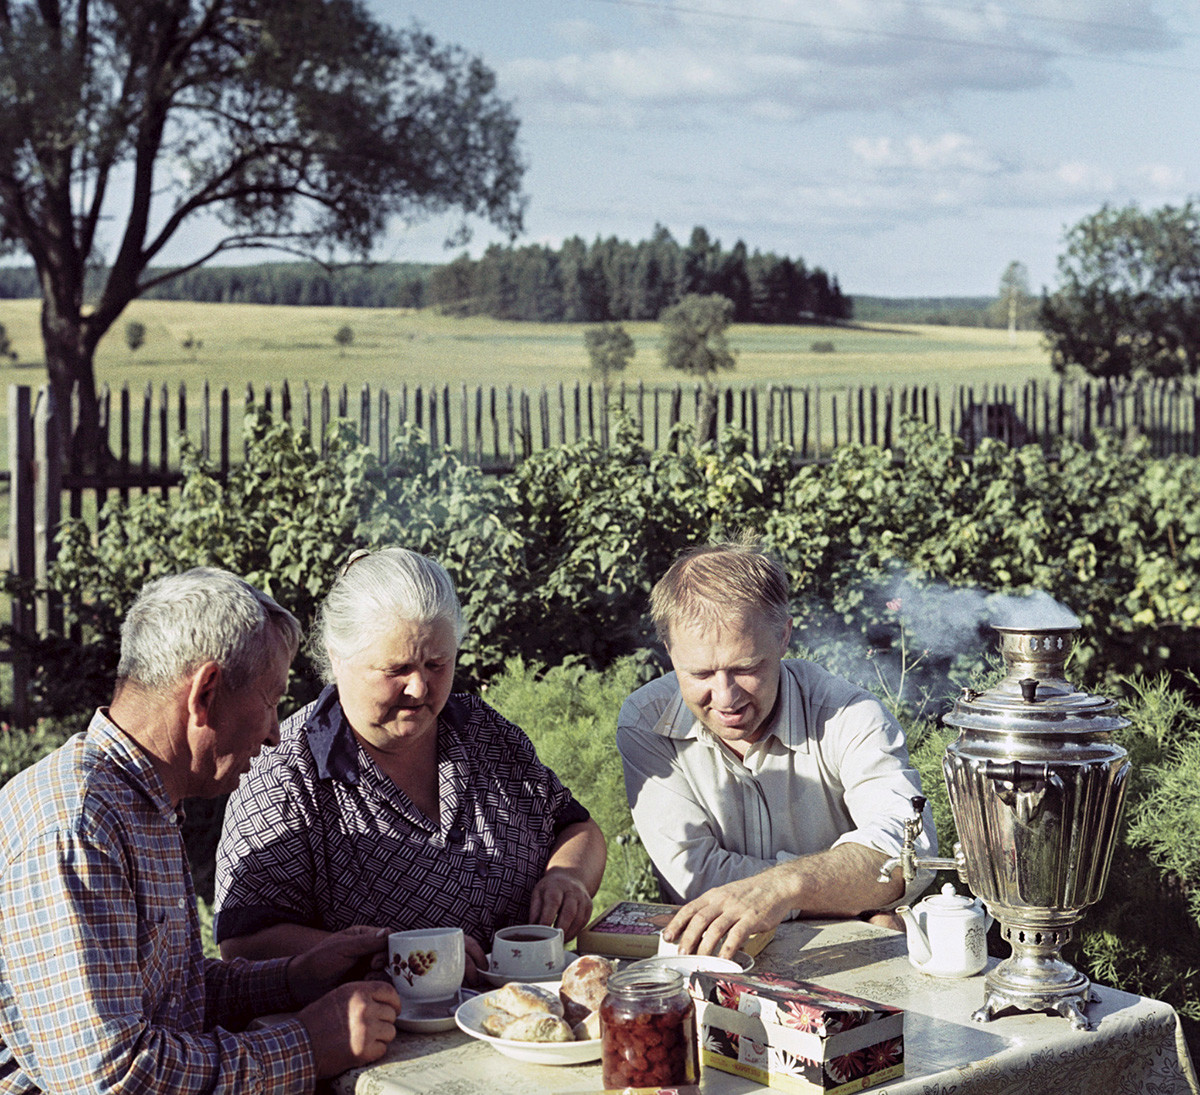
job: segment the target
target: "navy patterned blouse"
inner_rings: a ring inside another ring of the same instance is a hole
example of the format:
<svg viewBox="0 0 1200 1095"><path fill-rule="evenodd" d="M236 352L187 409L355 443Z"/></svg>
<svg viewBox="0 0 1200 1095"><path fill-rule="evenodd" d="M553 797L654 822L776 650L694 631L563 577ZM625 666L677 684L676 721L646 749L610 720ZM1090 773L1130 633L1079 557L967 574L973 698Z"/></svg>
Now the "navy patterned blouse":
<svg viewBox="0 0 1200 1095"><path fill-rule="evenodd" d="M540 763L526 734L479 699L466 694L452 694L438 721L439 819L427 819L363 751L345 719L334 686L282 724L280 745L262 753L229 800L217 856L215 938L219 943L284 921L332 931L358 924L376 924L396 930L457 925L487 948L496 929L527 921L531 893L562 830L590 816L550 770Z"/></svg>

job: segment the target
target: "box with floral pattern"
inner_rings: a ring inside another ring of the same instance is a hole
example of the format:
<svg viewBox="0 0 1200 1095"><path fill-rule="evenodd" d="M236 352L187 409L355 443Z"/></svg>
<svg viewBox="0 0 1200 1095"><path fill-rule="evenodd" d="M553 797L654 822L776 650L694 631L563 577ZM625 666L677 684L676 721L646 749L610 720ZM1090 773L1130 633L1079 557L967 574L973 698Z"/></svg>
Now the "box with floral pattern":
<svg viewBox="0 0 1200 1095"><path fill-rule="evenodd" d="M788 1092L833 1095L855 1092L903 1075L903 1010L807 983L766 973L734 975L699 972L691 974L690 989L696 1001L701 1064Z"/></svg>

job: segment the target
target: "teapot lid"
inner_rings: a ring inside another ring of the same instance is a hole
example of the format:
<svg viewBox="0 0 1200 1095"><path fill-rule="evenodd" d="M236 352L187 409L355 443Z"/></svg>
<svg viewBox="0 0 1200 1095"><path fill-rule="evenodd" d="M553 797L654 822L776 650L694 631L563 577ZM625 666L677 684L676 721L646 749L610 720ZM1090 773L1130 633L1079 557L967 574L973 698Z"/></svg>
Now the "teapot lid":
<svg viewBox="0 0 1200 1095"><path fill-rule="evenodd" d="M942 886L941 894L928 896L923 903L933 911L941 913L951 913L978 910L977 899L964 896L957 893L953 884L948 882Z"/></svg>

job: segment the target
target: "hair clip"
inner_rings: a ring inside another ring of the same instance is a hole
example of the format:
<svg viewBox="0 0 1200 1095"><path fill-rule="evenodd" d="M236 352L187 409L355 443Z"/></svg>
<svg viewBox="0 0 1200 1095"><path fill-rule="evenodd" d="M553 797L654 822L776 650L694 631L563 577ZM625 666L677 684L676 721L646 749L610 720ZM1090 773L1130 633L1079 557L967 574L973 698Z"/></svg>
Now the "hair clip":
<svg viewBox="0 0 1200 1095"><path fill-rule="evenodd" d="M347 559L340 569L339 577L344 578L348 571L354 563L371 554L370 549L356 549Z"/></svg>

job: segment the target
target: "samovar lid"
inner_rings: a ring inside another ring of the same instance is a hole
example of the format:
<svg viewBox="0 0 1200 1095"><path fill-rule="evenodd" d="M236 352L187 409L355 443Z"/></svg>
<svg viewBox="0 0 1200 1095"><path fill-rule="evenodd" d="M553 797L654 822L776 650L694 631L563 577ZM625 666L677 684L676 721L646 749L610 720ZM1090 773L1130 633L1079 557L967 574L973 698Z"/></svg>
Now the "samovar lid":
<svg viewBox="0 0 1200 1095"><path fill-rule="evenodd" d="M1071 651L1077 626L1026 627L996 626L1007 673L998 684L981 693L967 688L942 721L964 729L1068 733L1072 731L1094 733L1115 730L1128 725L1128 721L1116 714L1116 702L1077 690L1065 677L1065 664Z"/></svg>

